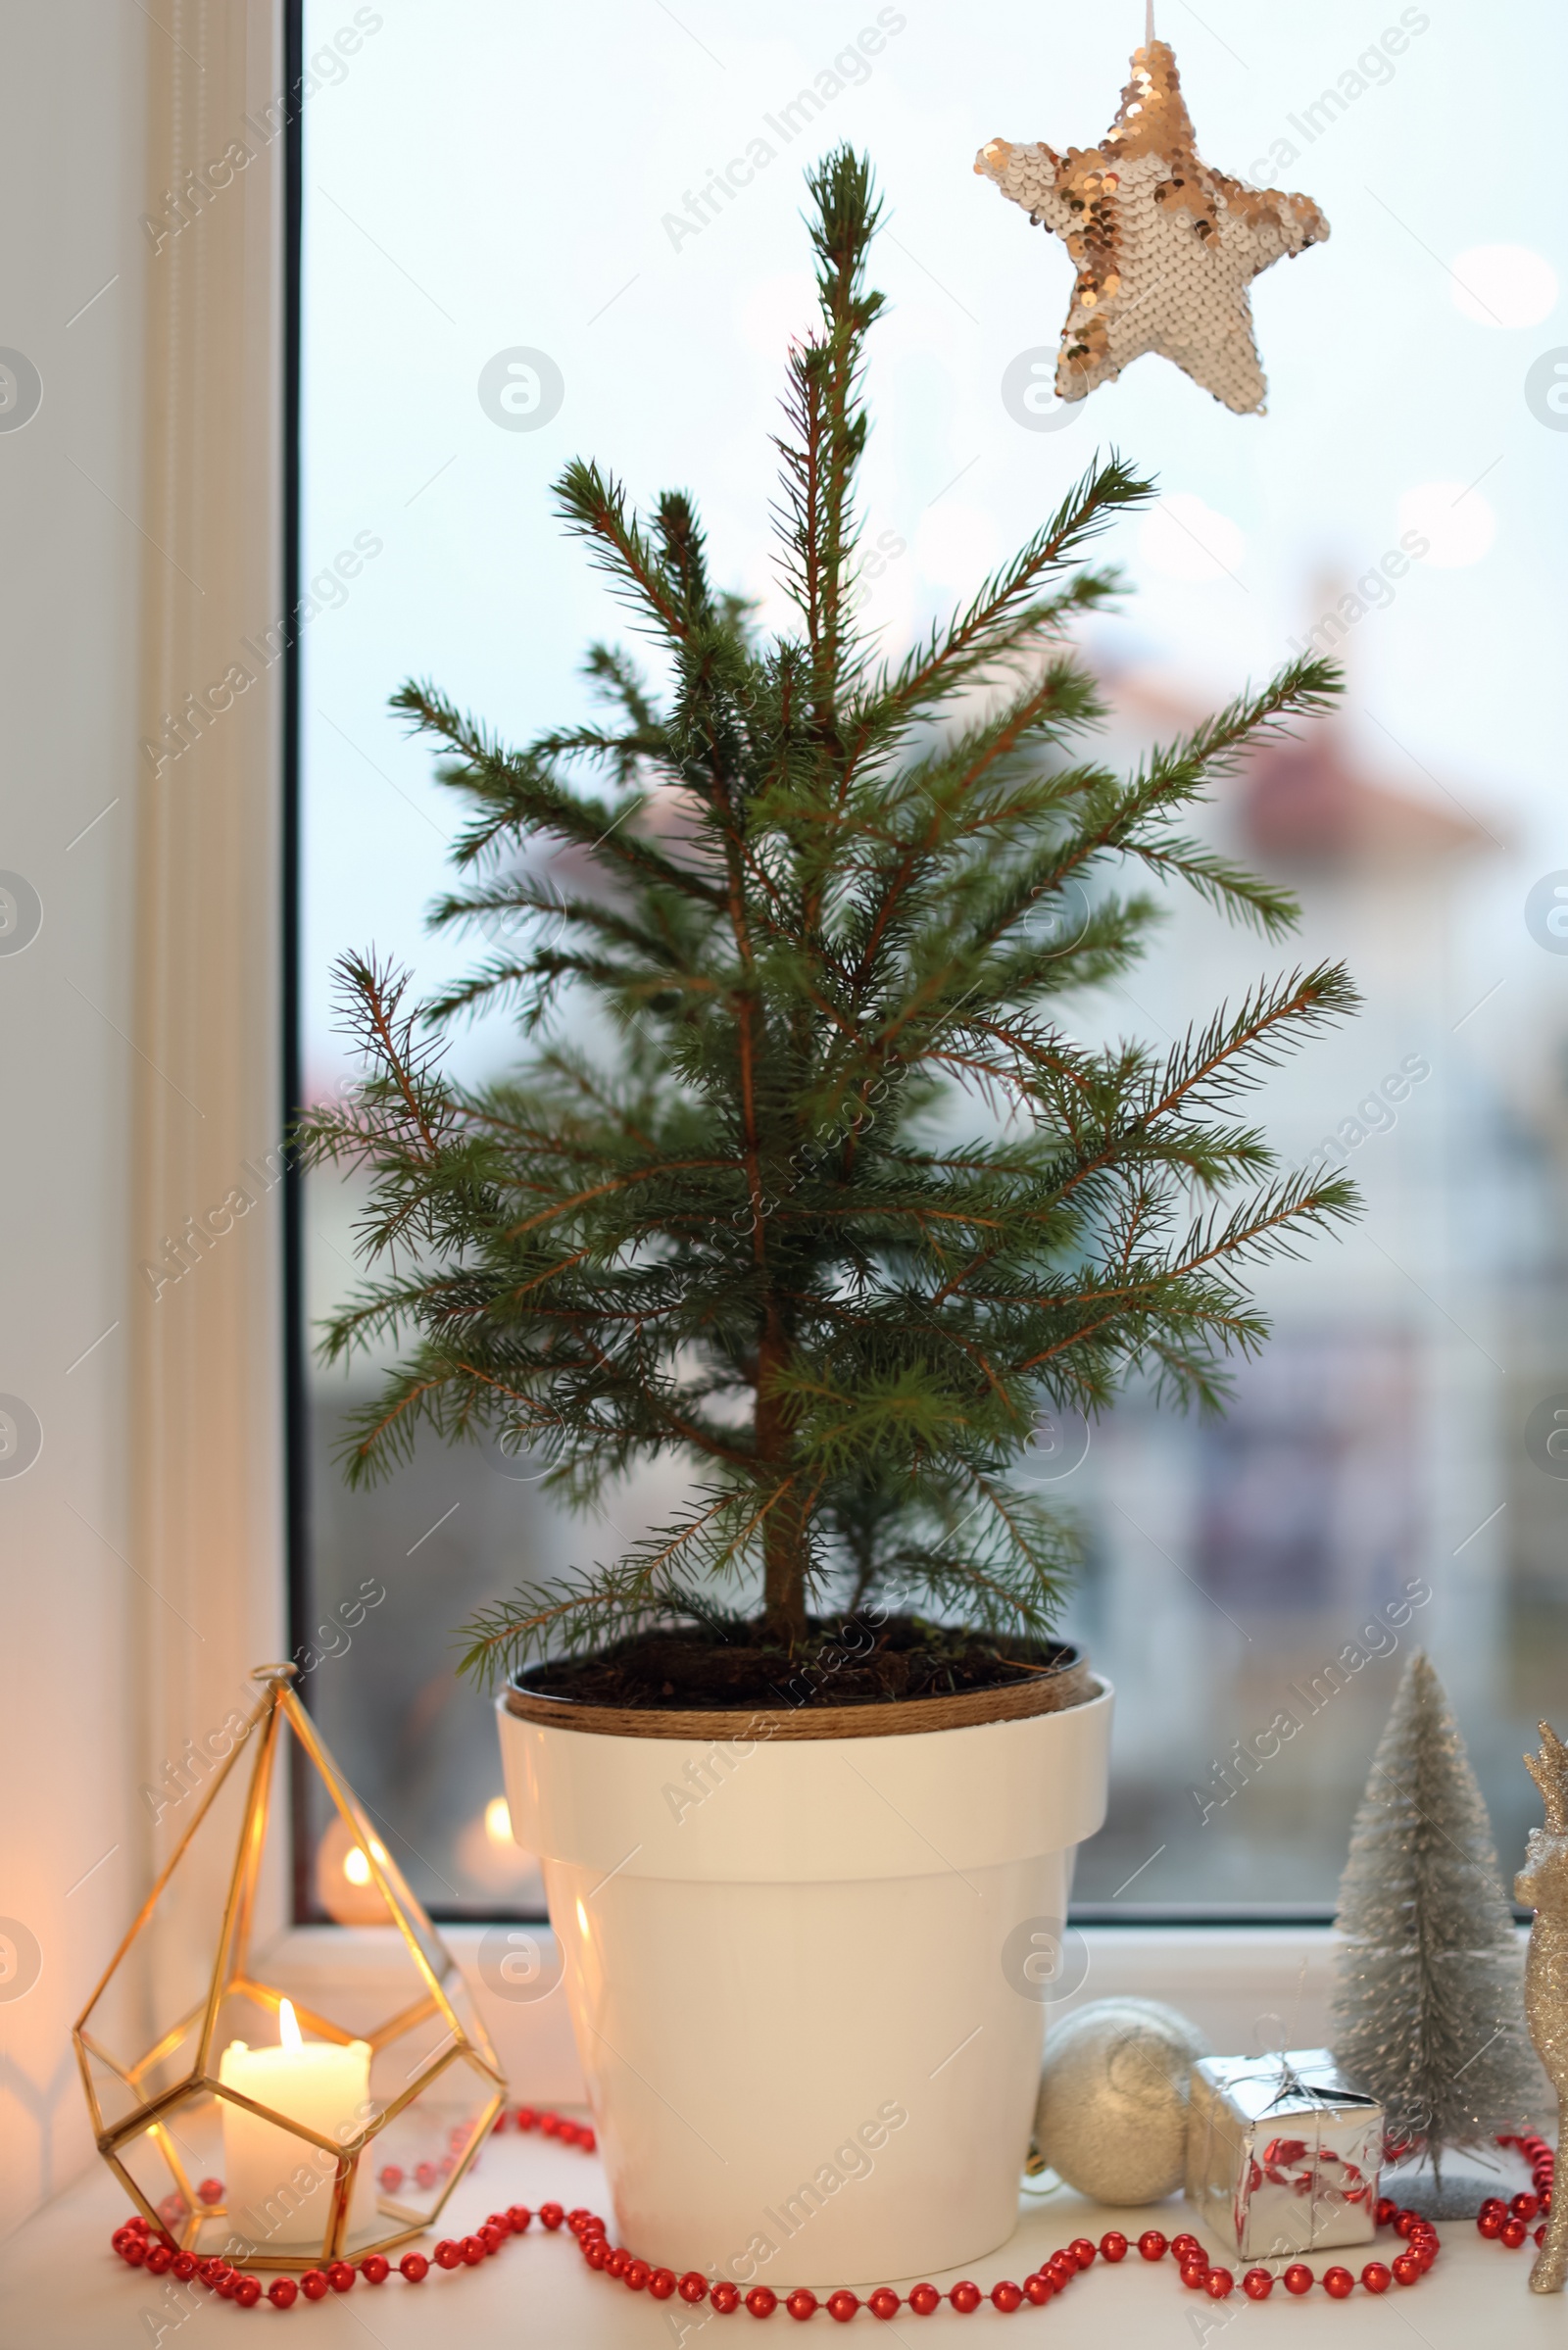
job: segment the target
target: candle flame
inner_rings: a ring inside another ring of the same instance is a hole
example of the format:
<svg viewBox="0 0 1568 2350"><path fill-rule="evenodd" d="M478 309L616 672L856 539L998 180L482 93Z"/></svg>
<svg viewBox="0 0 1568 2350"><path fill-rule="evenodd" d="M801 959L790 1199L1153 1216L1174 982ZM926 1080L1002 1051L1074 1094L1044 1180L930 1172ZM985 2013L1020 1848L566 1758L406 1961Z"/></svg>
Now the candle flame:
<svg viewBox="0 0 1568 2350"><path fill-rule="evenodd" d="M491 1798L486 1805L483 1817L486 1835L490 1841L499 1845L507 1845L513 1841L509 1805L504 1794Z"/></svg>
<svg viewBox="0 0 1568 2350"><path fill-rule="evenodd" d="M280 1999L279 2010L279 2025L280 2044L284 2049L297 2050L304 2045L293 2003L285 1996Z"/></svg>
<svg viewBox="0 0 1568 2350"><path fill-rule="evenodd" d="M362 1848L357 1845L350 1848L343 1861L343 1872L346 1879L352 1884L363 1886L370 1882L370 1871L368 1859Z"/></svg>

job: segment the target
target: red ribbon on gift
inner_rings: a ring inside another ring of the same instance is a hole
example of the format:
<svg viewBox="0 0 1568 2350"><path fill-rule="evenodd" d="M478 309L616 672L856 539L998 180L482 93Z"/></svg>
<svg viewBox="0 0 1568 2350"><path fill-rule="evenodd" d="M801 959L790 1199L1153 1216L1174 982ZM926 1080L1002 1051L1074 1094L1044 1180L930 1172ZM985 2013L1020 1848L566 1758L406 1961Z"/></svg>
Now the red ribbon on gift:
<svg viewBox="0 0 1568 2350"><path fill-rule="evenodd" d="M1275 2138L1263 2150L1261 2161L1250 2162L1249 2196L1265 2180L1303 2196L1314 2196L1320 2187L1322 2168L1331 2164L1343 2172L1344 2178L1333 2189L1341 2200L1350 2204L1368 2201L1373 2188L1358 2166L1326 2147L1310 2152L1306 2141L1299 2138Z"/></svg>

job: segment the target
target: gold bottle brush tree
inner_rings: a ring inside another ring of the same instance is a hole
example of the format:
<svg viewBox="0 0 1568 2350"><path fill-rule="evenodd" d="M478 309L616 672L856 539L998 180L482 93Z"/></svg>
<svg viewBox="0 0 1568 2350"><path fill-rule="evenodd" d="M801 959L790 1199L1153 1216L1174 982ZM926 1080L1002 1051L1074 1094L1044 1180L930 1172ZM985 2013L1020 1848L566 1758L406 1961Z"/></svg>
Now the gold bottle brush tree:
<svg viewBox="0 0 1568 2350"><path fill-rule="evenodd" d="M1530 1832L1525 1868L1515 1877L1515 1899L1535 1910L1526 1965L1525 2005L1532 2039L1558 2098L1559 2116L1568 2099L1568 1749L1544 1720L1538 1726L1543 1744L1539 1754L1523 1758L1544 1799L1544 1825ZM1544 2243L1529 2277L1532 2292L1560 2292L1568 2278L1568 2194L1553 2193Z"/></svg>

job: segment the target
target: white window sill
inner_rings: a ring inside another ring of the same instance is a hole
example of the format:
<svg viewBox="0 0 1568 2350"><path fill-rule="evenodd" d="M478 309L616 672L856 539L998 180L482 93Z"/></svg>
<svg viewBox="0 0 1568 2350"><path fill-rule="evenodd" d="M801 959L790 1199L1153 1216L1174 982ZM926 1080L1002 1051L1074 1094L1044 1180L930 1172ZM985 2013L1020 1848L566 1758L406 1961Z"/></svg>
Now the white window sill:
<svg viewBox="0 0 1568 2350"><path fill-rule="evenodd" d="M1436 2272L1374 2314L1359 2289L1348 2311L1321 2294L1287 2303L1281 2288L1259 2314L1238 2294L1221 2304L1182 2289L1169 2259L1154 2266L1133 2258L1112 2272L1097 2265L1041 2318L1026 2310L1007 2320L1009 2342L1051 2342L1053 2350L1102 2350L1105 2343L1209 2345L1244 2319L1259 2343L1270 2326L1285 2327L1294 2350L1373 2338L1403 2343L1412 2331L1428 2350L1473 2350L1478 2343L1506 2337L1511 2350L1561 2349L1564 2305L1527 2292L1529 2257L1482 2240L1469 2223L1448 2223ZM569 2244L534 2229L477 2270L431 2274L416 2288L398 2278L285 2315L303 2343L366 2350L367 2336L386 2350L460 2340L471 2350L513 2350L521 2339L559 2350L647 2350L699 2340L712 2312L650 2300L585 2270ZM98 2165L30 2220L0 2253L0 2295L8 2312L6 2341L60 2350L92 2350L134 2341L156 2350L224 2332L240 2317L198 2286L186 2291L123 2269L107 2240L125 2211L125 2197L105 2168ZM493 2140L444 2215L444 2231L461 2234L500 2205L557 2200L610 2213L599 2163L546 2141L510 2132ZM1011 2242L967 2271L981 2286L1024 2276L1074 2235L1156 2226L1173 2234L1191 2216L1183 2200L1119 2213L1061 2192L1023 2209ZM998 2314L982 2309L983 2338L965 2330L971 2324L946 2308L917 2326L919 2342L991 2339ZM884 2338L908 2343L916 2323L905 2314ZM832 2326L820 2312L812 2322L820 2342ZM265 2331L277 2321L266 2309L255 2314ZM211 2310L199 2336L183 2328ZM1334 2255L1358 2269L1366 2255ZM779 2275L774 2290L803 2279ZM869 2339L873 2320L856 2319Z"/></svg>
<svg viewBox="0 0 1568 2350"><path fill-rule="evenodd" d="M430 2275L423 2285L357 2286L343 2303L331 2296L303 2320L314 2343L364 2349L367 2333L385 2350L458 2337L474 2350L529 2338L551 2346L690 2344L712 2313L636 2296L583 2269L566 2243L531 2233L479 2271ZM1332 1936L1329 1929L1099 1927L1082 1930L1088 1975L1064 2007L1115 1994L1162 1997L1194 2017L1220 2050L1321 2043L1326 2034ZM182 2301L164 2281L127 2274L107 2241L125 2210L123 2192L97 2163L11 2237L0 2256L0 2298L11 2314L6 2339L60 2350L97 2350L120 2339L168 2348L211 2299L200 2287ZM1563 2303L1527 2292L1528 2257L1483 2241L1467 2222L1446 2224L1439 2269L1416 2289L1374 2320L1360 2292L1348 2314L1320 2294L1254 2322L1289 2325L1293 2344L1343 2343L1376 2326L1400 2342L1413 2329L1430 2350L1469 2350L1504 2326L1513 2350L1562 2342ZM1222 2305L1183 2291L1168 2261L1155 2268L1133 2259L1111 2276L1097 2266L1046 2319L1054 2350L1116 2342L1204 2345L1252 2309L1237 2295ZM582 2089L564 1997L504 2003L475 1975L482 1928L443 1930L475 1991L518 2102L580 2108ZM507 2132L494 2139L443 2217L443 2232L463 2234L498 2205L581 2202L612 2217L599 2163L544 2140ZM268 1955L279 1981L375 2006L384 1998L401 1959L390 1930L294 1929ZM1119 2213L1059 2190L1045 2198L1025 2197L1014 2238L967 2272L984 2287L1006 2276L1018 2280L1071 2236L1160 2226L1169 2235L1192 2220L1184 2201ZM966 2322L947 2309L920 2323L919 2339L941 2343ZM1022 2311L1011 2323L1039 2340L1039 2320ZM896 2321L892 2338L907 2342L912 2319ZM1338 2255L1356 2270L1370 2254Z"/></svg>

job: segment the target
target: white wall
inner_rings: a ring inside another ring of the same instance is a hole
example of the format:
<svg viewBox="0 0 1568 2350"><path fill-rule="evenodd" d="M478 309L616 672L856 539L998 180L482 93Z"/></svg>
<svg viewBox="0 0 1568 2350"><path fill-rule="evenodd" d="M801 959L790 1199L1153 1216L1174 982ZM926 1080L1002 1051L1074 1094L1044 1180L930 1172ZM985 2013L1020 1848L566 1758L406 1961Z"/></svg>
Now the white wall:
<svg viewBox="0 0 1568 2350"><path fill-rule="evenodd" d="M279 1141L278 670L264 675L175 761L147 751L167 712L221 675L245 636L279 619L280 137L254 134L254 153L178 235L148 234L142 220L192 166L205 167L279 90L279 0L56 0L45 10L1 0L0 206L10 230L0 349L21 350L43 380L37 414L0 437L6 624L0 630L0 871L20 873L43 906L38 935L0 955L4 1146L0 1151L0 1395L19 1396L43 1429L37 1459L0 1458L0 1912L22 1928L0 1943L0 2227L10 2226L94 2156L69 2032L185 1819L155 1820L141 1790L246 1695L246 1669L278 1652L282 1597L278 1199L274 1189L175 1285L150 1283L140 1268Z"/></svg>
<svg viewBox="0 0 1568 2350"><path fill-rule="evenodd" d="M0 1391L22 1397L42 1423L42 1452L24 1475L0 1477L0 1907L37 1938L42 1969L29 1991L0 1981L0 2210L12 2222L92 2154L68 2031L126 1918L142 1861L128 1775L133 1659L127 1414L131 1049L126 1039L136 850L144 240L136 225L142 207L145 20L120 0L58 0L46 10L10 3L3 16L6 62L0 105L0 210L10 224L0 342L23 351L40 371L43 403L28 424L0 434L0 527L5 543L5 626L0 631L0 867L23 874L42 900L42 927L28 947L0 956L0 1063L5 1070L0 1183Z"/></svg>

